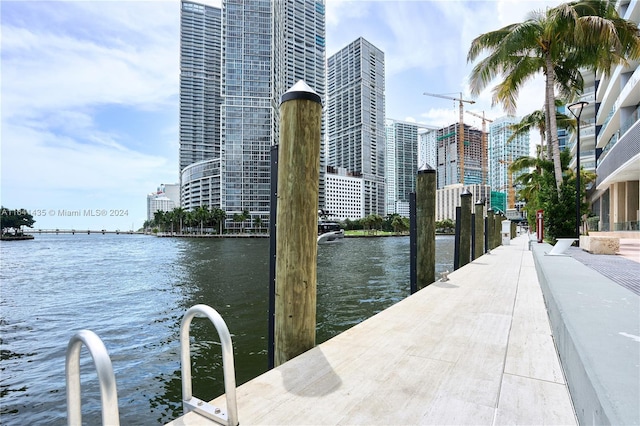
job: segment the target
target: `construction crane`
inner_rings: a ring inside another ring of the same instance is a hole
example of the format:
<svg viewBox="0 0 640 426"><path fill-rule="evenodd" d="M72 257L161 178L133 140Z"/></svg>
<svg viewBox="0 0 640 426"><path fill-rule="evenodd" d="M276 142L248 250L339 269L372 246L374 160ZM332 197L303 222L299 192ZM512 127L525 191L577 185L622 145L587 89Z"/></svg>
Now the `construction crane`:
<svg viewBox="0 0 640 426"><path fill-rule="evenodd" d="M476 101L462 99L462 92L459 98L451 97L438 94L429 93L425 92L423 95L435 97L457 101L459 102L459 124L458 147L458 161L460 173L460 183L464 184L464 129L463 106L463 102L474 104Z"/></svg>
<svg viewBox="0 0 640 426"><path fill-rule="evenodd" d="M494 121L485 117L483 110L482 115L466 110L467 113L479 118L482 119L482 135L481 158L482 180L482 185L487 185L487 170L488 166L487 155L487 141L486 122L492 122Z"/></svg>

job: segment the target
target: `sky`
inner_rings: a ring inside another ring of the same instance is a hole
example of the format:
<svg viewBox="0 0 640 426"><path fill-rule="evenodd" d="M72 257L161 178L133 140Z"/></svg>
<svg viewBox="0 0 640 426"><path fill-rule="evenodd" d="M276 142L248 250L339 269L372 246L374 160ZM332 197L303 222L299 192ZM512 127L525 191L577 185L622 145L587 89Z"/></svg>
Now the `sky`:
<svg viewBox="0 0 640 426"><path fill-rule="evenodd" d="M34 229L78 229L137 230L146 221L146 195L166 183L178 183L179 22L180 5L179 1L5 1L0 1L0 150L1 168L0 201L6 209L28 209L36 221ZM467 83L473 65L465 61L471 41L480 34L526 19L527 13L561 3L553 0L434 1L326 0L327 58L361 36L385 52L386 92L386 117L440 126L458 122L458 105L455 101L422 95L426 92L475 100L475 105L465 104L465 109L494 118L506 115L499 106L492 107L490 87L477 97L470 96ZM526 85L520 93L517 115L522 116L542 107L543 89L541 76ZM465 113L465 123L481 128L481 120ZM215 5L217 0L205 0Z"/></svg>

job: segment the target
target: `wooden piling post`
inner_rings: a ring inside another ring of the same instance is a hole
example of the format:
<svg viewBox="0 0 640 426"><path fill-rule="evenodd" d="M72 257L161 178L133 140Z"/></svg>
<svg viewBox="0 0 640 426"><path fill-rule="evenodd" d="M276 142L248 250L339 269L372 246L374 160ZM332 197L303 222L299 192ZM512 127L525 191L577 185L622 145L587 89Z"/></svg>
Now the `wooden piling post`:
<svg viewBox="0 0 640 426"><path fill-rule="evenodd" d="M280 108L280 138L278 160L278 195L276 222L277 226L276 246L275 365L280 365L315 346L317 265L317 221L322 108L321 99L305 82L299 81L282 96Z"/></svg>
<svg viewBox="0 0 640 426"><path fill-rule="evenodd" d="M436 249L435 236L436 179L436 171L426 164L418 170L416 180L416 215L417 249L417 273L417 291L435 282L435 253Z"/></svg>
<svg viewBox="0 0 640 426"><path fill-rule="evenodd" d="M493 209L489 208L487 211L487 225L485 231L485 235L487 251L488 252L494 248L495 248L494 243L494 231L493 229L495 225L494 214Z"/></svg>
<svg viewBox="0 0 640 426"><path fill-rule="evenodd" d="M502 213L498 213L498 214L494 216L494 248L500 246L501 244L501 223L503 218Z"/></svg>
<svg viewBox="0 0 640 426"><path fill-rule="evenodd" d="M460 195L461 201L461 211L460 216L461 220L460 233L460 257L459 266L461 267L469 263L471 250L471 199L472 195L466 187Z"/></svg>
<svg viewBox="0 0 640 426"><path fill-rule="evenodd" d="M474 204L475 209L474 214L475 225L474 256L474 260L483 255L484 253L484 203L481 201L479 201Z"/></svg>

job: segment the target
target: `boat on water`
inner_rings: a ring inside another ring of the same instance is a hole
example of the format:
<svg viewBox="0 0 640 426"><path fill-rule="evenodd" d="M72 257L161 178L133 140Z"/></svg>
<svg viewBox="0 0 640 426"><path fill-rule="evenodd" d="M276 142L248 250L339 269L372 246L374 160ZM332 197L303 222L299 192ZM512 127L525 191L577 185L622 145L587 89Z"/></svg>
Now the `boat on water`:
<svg viewBox="0 0 640 426"><path fill-rule="evenodd" d="M344 229L341 228L339 222L323 221L318 221L318 236L317 240L318 244L322 244L340 241L344 238L345 234Z"/></svg>

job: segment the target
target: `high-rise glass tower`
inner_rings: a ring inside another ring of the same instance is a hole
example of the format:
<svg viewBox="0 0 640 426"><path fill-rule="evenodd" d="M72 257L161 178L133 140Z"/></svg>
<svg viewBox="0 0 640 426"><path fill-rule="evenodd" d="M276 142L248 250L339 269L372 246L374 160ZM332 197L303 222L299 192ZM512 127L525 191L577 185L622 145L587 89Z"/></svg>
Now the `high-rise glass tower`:
<svg viewBox="0 0 640 426"><path fill-rule="evenodd" d="M183 1L181 11L180 47L180 169L199 161L219 157L220 151L220 106L221 102L220 89L221 9Z"/></svg>
<svg viewBox="0 0 640 426"><path fill-rule="evenodd" d="M199 16L190 20L182 20L181 38L192 39L192 33L202 38L216 38L217 43L201 43L193 54L188 50L181 50L181 62L190 55L217 56L217 93L197 100L206 104L201 115L196 108L181 110L181 122L192 123L195 132L205 133L211 141L211 150L203 153L202 158L194 156L182 158L191 143L181 132L181 171L184 208L191 209L203 205L223 209L227 214L227 228L250 228L251 224L237 224L231 221L234 214L249 211L251 223L259 217L263 229L269 221L270 183L270 150L272 145L278 143L279 118L278 113L281 95L299 80L303 80L323 98L325 93L325 18L324 0L223 0L221 10L183 1L183 17L186 10L207 14L209 10L218 10L218 28L207 27L207 21ZM203 184L203 175L216 177ZM210 125L216 126L216 131L209 129Z"/></svg>
<svg viewBox="0 0 640 426"><path fill-rule="evenodd" d="M385 121L386 141L385 175L386 181L386 214L396 213L406 217L409 217L409 194L415 191L417 169L422 166L418 163L418 154L419 132L435 128L412 122L388 119Z"/></svg>
<svg viewBox="0 0 640 426"><path fill-rule="evenodd" d="M351 43L328 59L327 133L328 137L328 167L345 168L351 176L363 177L363 210L365 215L376 214L385 216L385 186L384 182L385 132L384 126L385 112L385 82L384 53L362 37Z"/></svg>
<svg viewBox="0 0 640 426"><path fill-rule="evenodd" d="M202 205L219 207L220 201L220 112L221 98L220 91L221 9L186 1L181 2L180 50L180 92L179 133L180 137L179 160L181 187L181 205L188 209Z"/></svg>
<svg viewBox="0 0 640 426"><path fill-rule="evenodd" d="M271 37L273 26L270 0L223 0L222 23L222 90L223 100L221 124L221 135L223 152L221 165L222 179L222 209L226 211L228 216L248 210L250 214L266 219L269 210L270 176L269 152L273 141L273 119L272 61L273 55Z"/></svg>
<svg viewBox="0 0 640 426"><path fill-rule="evenodd" d="M512 209L516 207L515 191L515 179L525 171L511 174L508 170L511 163L519 157L529 156L530 144L529 133L525 133L517 136L510 140L513 134L512 125L520 122L520 118L512 116L505 116L497 119L492 122L489 127L489 147L488 151L489 181L492 191L501 192L507 195L507 209Z"/></svg>

